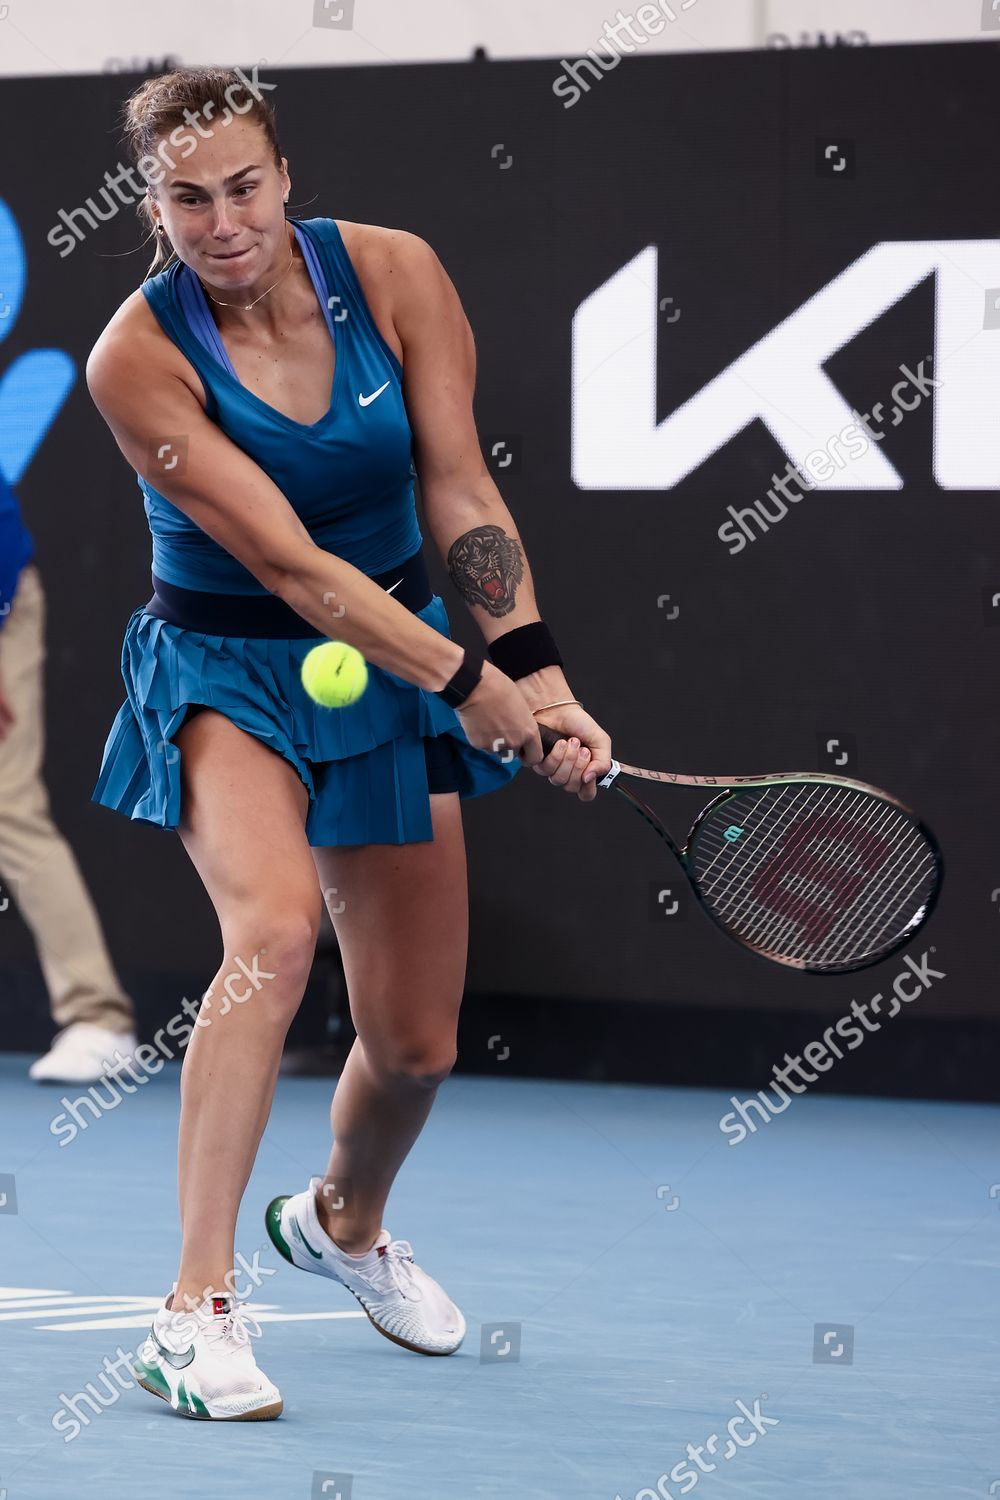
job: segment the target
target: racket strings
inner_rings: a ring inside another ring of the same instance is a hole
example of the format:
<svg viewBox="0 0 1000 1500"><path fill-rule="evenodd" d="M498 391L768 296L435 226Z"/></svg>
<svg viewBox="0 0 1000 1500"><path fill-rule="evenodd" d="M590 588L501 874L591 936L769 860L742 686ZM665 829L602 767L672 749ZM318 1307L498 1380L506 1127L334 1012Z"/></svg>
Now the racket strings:
<svg viewBox="0 0 1000 1500"><path fill-rule="evenodd" d="M888 858L862 889L856 901L844 910L812 958L821 963L832 963L845 956L852 956L860 947L865 951L876 951L885 940L892 942L912 924L925 905L934 884L937 863L924 837L898 810L888 806L885 815L877 826L891 832L894 839Z"/></svg>
<svg viewBox="0 0 1000 1500"><path fill-rule="evenodd" d="M779 892L787 910L777 909L760 895L759 884L762 869L775 851L779 840L784 840L803 822L803 814L812 811L816 816L834 809L838 790L824 786L817 802L817 787L802 787L791 804L777 812L777 798L767 809L768 817L760 823L763 831L756 843L748 846L745 873L735 876L728 906L719 905L719 916L739 930L745 939L759 945L780 948L787 935L798 932L802 924L795 905L796 896L804 902L808 887L815 891L813 910L816 914L831 900L830 888L800 869L785 868ZM824 852L815 842L809 856L814 867ZM852 792L850 807L856 805L859 793Z"/></svg>
<svg viewBox="0 0 1000 1500"><path fill-rule="evenodd" d="M747 927L746 939L756 943L764 941L782 950L788 961L829 968L842 967L862 955L871 955L883 947L892 946L918 918L933 887L933 862L918 850L902 847L882 870L860 877L860 887L839 913L836 908L837 893L824 892L817 903L817 913L806 912L806 920L799 922L801 912L794 911L777 923L761 920ZM835 920L816 929L816 921L809 919L823 910ZM879 826L891 821L883 817Z"/></svg>
<svg viewBox="0 0 1000 1500"><path fill-rule="evenodd" d="M886 872L887 887L874 886L867 900L858 907L856 922L844 932L838 934L846 946L851 947L863 936L866 943L876 949L885 940L893 941L899 933L912 925L929 899L936 876L936 861L929 847L915 832L910 848L900 843L901 853L894 867ZM826 950L817 955L821 961L828 957ZM887 885L890 875L895 881L895 887Z"/></svg>
<svg viewBox="0 0 1000 1500"><path fill-rule="evenodd" d="M820 915L827 916L835 898L829 884L802 869L786 868L779 886L775 882L773 891L767 893L782 896L786 911L775 908L759 890L760 870L758 866L743 883L740 894L744 897L742 905L733 909L731 916L734 921L746 916L745 932L748 940L756 942L765 941L779 947L804 927L792 898L798 897L803 904L812 896L814 922ZM834 838L828 835L826 839L812 840L807 856L814 864L837 851ZM772 848L791 831L787 821L777 829L771 844ZM833 803L828 798L826 803L820 803L815 811L824 810ZM751 918L754 913L758 919L755 927ZM807 853L800 849L795 853Z"/></svg>
<svg viewBox="0 0 1000 1500"><path fill-rule="evenodd" d="M869 834L869 849L875 836L891 815L892 809L885 804L874 802L869 809L867 822L857 822L852 829L855 853L860 857L856 837L857 833ZM864 793L852 792L846 797L827 799L818 805L817 811L830 807L842 815L853 816L867 798ZM835 910L836 892L819 880L808 881L806 877L799 876L799 891L808 883L817 888L821 898L818 904L829 910ZM801 925L790 916L769 932L769 940L773 943L783 944ZM838 853L835 834L830 834L824 843L814 841L810 846L807 857L819 859ZM790 942L784 951L792 958L801 957L807 944L807 936L803 935L799 942ZM849 904L839 915L832 928L826 929L831 936L838 922L855 909ZM785 889L795 892L794 877L785 883ZM750 940L756 941L758 935L748 932ZM818 950L814 950L813 957L818 957Z"/></svg>
<svg viewBox="0 0 1000 1500"><path fill-rule="evenodd" d="M860 944L865 948L871 947L871 924L865 920L865 911L873 899L888 897L890 901L899 894L902 879L901 900L897 901L898 910L912 899L909 880L903 880L909 855L901 846L901 851L891 864L886 864L876 873L868 873L854 900L840 912L824 938L817 943L807 930L787 947L787 953L795 960L810 952L813 962L829 964L853 955ZM873 826L874 833L894 822L890 809Z"/></svg>
<svg viewBox="0 0 1000 1500"><path fill-rule="evenodd" d="M834 969L884 946L890 946L916 921L934 890L937 860L920 830L900 809L864 791L820 782L747 793L729 799L701 825L696 842L694 875L703 899L715 917L744 941L795 962ZM750 837L733 836L731 830L742 823L750 826Z"/></svg>
<svg viewBox="0 0 1000 1500"><path fill-rule="evenodd" d="M731 862L736 850L736 844L723 837L722 841L714 854L699 873L699 882L707 893L711 894L715 887L705 884L705 878L724 855L729 853ZM776 808L782 797L794 792L792 787L786 785L776 796L773 804ZM723 867L715 884L727 877L729 866L728 862ZM743 801L742 797L725 803L726 811L735 814L734 800ZM801 798L809 791L808 787L797 787L794 791ZM764 837L769 830L763 825L760 837ZM744 854L748 853L748 846L744 845Z"/></svg>
<svg viewBox="0 0 1000 1500"><path fill-rule="evenodd" d="M768 793L758 800L767 802L768 817L761 819L757 831L746 841L729 842L722 833L722 840L705 867L705 872L714 870L724 856L728 855L712 884L706 884L700 866L696 872L699 888L720 919L744 934L745 919L749 913L759 915L779 931L791 925L790 920L770 912L755 898L752 883L762 864L773 852L778 839L785 834L792 820L802 812L815 792L815 787L799 786L794 789L786 787L776 794ZM741 818L760 804L757 799L744 797L725 803L724 814L730 816L738 811ZM716 834L716 828L705 826L702 838L705 844Z"/></svg>
<svg viewBox="0 0 1000 1500"><path fill-rule="evenodd" d="M792 789L786 788L776 794L766 794L759 802L768 802L767 817L760 820L758 831L745 841L730 841L725 838L706 868L706 872L714 868L725 854L729 857L711 885L705 885L702 870L698 871L699 885L705 895L718 901L720 908L726 897L731 898L727 915L736 921L752 903L755 909L760 905L753 897L752 882L764 861L773 852L778 839L786 834L793 820L806 809L817 788L806 785L795 788L790 802L782 808L781 801ZM747 798L741 798L744 807L741 816L751 809L755 811L759 803ZM731 815L734 810L732 802L726 804L725 812ZM716 830L706 828L705 840ZM817 806L817 812L824 806L822 800Z"/></svg>
<svg viewBox="0 0 1000 1500"><path fill-rule="evenodd" d="M798 853L814 867L817 860L827 878L817 880L786 869L780 882L780 897L785 905L798 894L805 900L807 890L814 892L812 910L793 907L776 921L772 921L773 896L779 893L776 884L762 896L755 891L765 909L756 923L745 923L746 940L779 946L788 958L832 963L850 955L855 943L842 941L845 928L851 928L852 936L868 937L862 913L874 879L891 881L898 876L898 869L884 863L876 875L869 867L860 874L858 865L866 866L870 857L886 847L882 835L894 825L893 809L876 801L865 808L868 797L854 793L845 798L824 797L818 806L824 810L832 808L838 813L839 827L823 839L809 839L807 818L802 820ZM841 911L837 906L845 879L860 883ZM841 839L847 833L848 863L844 863ZM866 815L857 817L861 807Z"/></svg>

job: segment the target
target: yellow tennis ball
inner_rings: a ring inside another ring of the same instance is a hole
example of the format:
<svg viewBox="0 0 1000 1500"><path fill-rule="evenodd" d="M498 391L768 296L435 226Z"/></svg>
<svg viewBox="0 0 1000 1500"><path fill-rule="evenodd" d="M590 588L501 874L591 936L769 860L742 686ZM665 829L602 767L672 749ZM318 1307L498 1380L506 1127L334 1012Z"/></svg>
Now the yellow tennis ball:
<svg viewBox="0 0 1000 1500"><path fill-rule="evenodd" d="M367 663L361 653L351 645L337 641L327 641L311 649L303 660L301 671L301 679L306 692L316 702L326 707L344 707L357 701L366 689L368 677Z"/></svg>

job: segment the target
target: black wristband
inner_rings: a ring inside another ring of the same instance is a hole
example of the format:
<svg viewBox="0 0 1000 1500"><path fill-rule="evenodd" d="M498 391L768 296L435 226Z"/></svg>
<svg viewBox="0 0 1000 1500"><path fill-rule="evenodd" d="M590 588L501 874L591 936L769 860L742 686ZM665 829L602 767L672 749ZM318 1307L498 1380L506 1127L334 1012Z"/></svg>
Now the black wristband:
<svg viewBox="0 0 1000 1500"><path fill-rule="evenodd" d="M493 640L488 649L491 660L505 674L515 680L548 666L563 666L563 662L551 632L543 621L536 621L513 629Z"/></svg>
<svg viewBox="0 0 1000 1500"><path fill-rule="evenodd" d="M438 693L451 708L458 708L471 693L481 680L484 658L482 652L472 648L466 648L462 663L449 681Z"/></svg>

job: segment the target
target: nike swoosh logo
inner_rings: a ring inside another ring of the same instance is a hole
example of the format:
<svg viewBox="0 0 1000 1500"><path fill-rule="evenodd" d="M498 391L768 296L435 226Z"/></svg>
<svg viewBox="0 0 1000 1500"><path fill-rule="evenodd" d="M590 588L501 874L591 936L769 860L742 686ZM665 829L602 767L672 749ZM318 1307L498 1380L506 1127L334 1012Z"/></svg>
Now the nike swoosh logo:
<svg viewBox="0 0 1000 1500"><path fill-rule="evenodd" d="M322 1259L322 1252L315 1251L305 1238L297 1221L293 1219L292 1226L293 1232L310 1254L317 1259Z"/></svg>
<svg viewBox="0 0 1000 1500"><path fill-rule="evenodd" d="M389 588L384 591L391 594L394 590L403 580L402 576L396 583Z"/></svg>
<svg viewBox="0 0 1000 1500"><path fill-rule="evenodd" d="M382 387L374 393L367 397L360 393L358 397L359 403L362 407L367 407L373 402L388 388L390 381L387 380Z"/></svg>
<svg viewBox="0 0 1000 1500"><path fill-rule="evenodd" d="M195 1356L193 1345L182 1354L176 1354L165 1348L155 1333L151 1330L150 1337L162 1360L176 1369L182 1369L191 1364Z"/></svg>

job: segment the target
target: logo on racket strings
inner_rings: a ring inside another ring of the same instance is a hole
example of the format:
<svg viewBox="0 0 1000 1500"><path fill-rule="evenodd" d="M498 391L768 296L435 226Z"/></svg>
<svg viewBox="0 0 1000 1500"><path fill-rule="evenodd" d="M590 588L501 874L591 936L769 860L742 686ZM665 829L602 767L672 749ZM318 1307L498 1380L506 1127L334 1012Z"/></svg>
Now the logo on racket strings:
<svg viewBox="0 0 1000 1500"><path fill-rule="evenodd" d="M735 842L741 837L745 830L741 827L737 825L729 825L724 831L723 837L730 842Z"/></svg>

